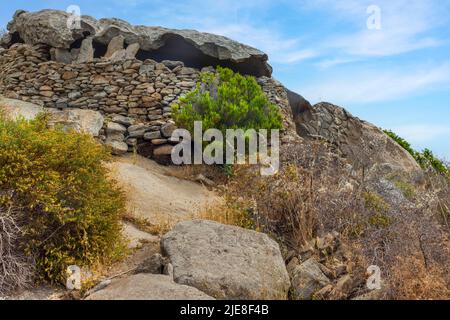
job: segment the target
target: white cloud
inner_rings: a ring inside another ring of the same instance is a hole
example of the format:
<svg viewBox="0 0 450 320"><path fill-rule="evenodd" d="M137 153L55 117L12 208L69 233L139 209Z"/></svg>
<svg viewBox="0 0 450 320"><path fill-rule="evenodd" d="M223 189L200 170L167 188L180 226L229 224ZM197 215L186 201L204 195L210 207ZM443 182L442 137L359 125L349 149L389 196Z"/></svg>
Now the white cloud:
<svg viewBox="0 0 450 320"><path fill-rule="evenodd" d="M302 92L306 97L315 102L322 100L332 101L340 104L357 103L370 103L390 100L394 100L419 94L444 87L450 87L450 63L446 63L427 68L423 67L414 67L389 71L380 71L372 70L364 72L358 70L358 72L351 72L334 76L328 76L328 80L319 79L316 83L312 83L308 86L300 88L297 92Z"/></svg>
<svg viewBox="0 0 450 320"><path fill-rule="evenodd" d="M428 35L430 31L447 21L446 17L449 11L449 5L439 0L398 0L394 1L382 0L348 0L344 1L324 0L304 0L307 8L331 13L330 19L339 20L340 25L351 25L351 32L341 33L326 38L323 42L315 45L329 52L345 54L360 57L372 57L396 55L426 48L435 47L442 44L444 40ZM369 16L366 11L369 5L377 5L381 10L381 30L369 30L366 25Z"/></svg>
<svg viewBox="0 0 450 320"><path fill-rule="evenodd" d="M420 144L432 141L446 136L450 138L450 125L422 124L412 124L410 125L406 125L400 126L393 128L394 133L395 132L409 141L415 144Z"/></svg>
<svg viewBox="0 0 450 320"><path fill-rule="evenodd" d="M327 69L336 66L344 64L346 64L358 61L357 59L347 59L337 58L335 59L326 59L318 62L316 65L317 66L322 69Z"/></svg>
<svg viewBox="0 0 450 320"><path fill-rule="evenodd" d="M265 28L256 28L249 24L242 23L240 24L227 24L219 27L208 23L201 27L201 31L208 32L225 36L257 48L267 53L271 61L282 62L286 60L293 62L312 57L315 54L311 51L297 51L298 40L294 38L285 38L275 31Z"/></svg>
<svg viewBox="0 0 450 320"><path fill-rule="evenodd" d="M300 50L298 51L288 52L280 57L279 62L282 63L293 63L297 62L316 57L318 54L316 51L312 50Z"/></svg>
<svg viewBox="0 0 450 320"><path fill-rule="evenodd" d="M219 27L214 27L216 26L202 28L202 31L219 34L241 42L259 49L268 54L270 62L275 62L281 64L290 64L313 58L318 56L319 52L311 49L299 50L300 43L299 39L294 38L284 37L278 32L274 30L266 28L257 28L247 24L230 24Z"/></svg>

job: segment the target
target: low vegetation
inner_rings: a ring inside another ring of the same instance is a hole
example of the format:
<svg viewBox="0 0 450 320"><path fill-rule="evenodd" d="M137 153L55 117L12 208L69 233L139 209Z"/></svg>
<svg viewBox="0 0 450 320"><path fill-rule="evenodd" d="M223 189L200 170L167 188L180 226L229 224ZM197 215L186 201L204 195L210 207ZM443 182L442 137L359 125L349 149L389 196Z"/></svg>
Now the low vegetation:
<svg viewBox="0 0 450 320"><path fill-rule="evenodd" d="M47 117L43 115L32 121L19 120L15 121L0 117L0 207L1 219L8 222L0 225L0 239L6 239L9 247L1 253L0 281L12 282L8 279L20 278L16 285L23 285L29 277L18 272L26 262L37 271L37 278L58 282L64 279L67 266L74 265L92 267L99 263L109 261L117 257L122 251L120 216L123 212L125 203L124 196L114 182L108 178L104 163L109 160L109 153L103 146L86 134L64 131L59 128L51 129L47 128ZM14 255L7 255L10 250ZM8 261L12 256L15 261Z"/></svg>
<svg viewBox="0 0 450 320"><path fill-rule="evenodd" d="M223 68L219 66L215 73L207 72L202 72L196 88L185 96L179 98L178 103L173 105L172 115L178 127L187 129L193 135L195 121L201 121L203 133L209 129L217 129L221 131L225 140L227 129L242 129L245 133L249 128L257 131L261 129L282 129L282 118L277 106L271 103L253 76L244 76L227 68ZM232 168L224 165L224 169L228 174L232 174ZM224 149L225 155L225 145L223 142L219 147Z"/></svg>
<svg viewBox="0 0 450 320"><path fill-rule="evenodd" d="M430 149L424 149L421 153L413 149L410 143L393 132L389 130L385 130L384 132L401 146L412 155L419 165L424 169L433 169L437 172L443 174L447 174L450 172L449 166L444 162L436 157Z"/></svg>
<svg viewBox="0 0 450 320"><path fill-rule="evenodd" d="M284 252L300 251L314 239L330 232L336 231L340 233L342 243L351 250L355 269L364 272L369 265L373 264L381 267L385 298L410 299L449 298L445 287L446 267L448 260L448 251L443 250L445 240L444 233L434 217L426 214L429 191L417 189L411 184L402 180L392 181L396 188L409 200L403 203L398 203L396 198L390 198L375 191L373 186L377 185L377 180L355 176L345 170L345 162L334 154L328 145L318 142L305 142L303 146L287 146L288 150L281 150L282 166L279 173L273 176L261 177L256 166L237 166L233 176L228 179L225 189L230 204L244 208L254 222L252 228L268 233L279 242ZM441 203L440 208L445 210L447 203ZM445 179L440 173L435 175L440 178ZM417 270L417 277L413 278L415 273L411 270Z"/></svg>
<svg viewBox="0 0 450 320"><path fill-rule="evenodd" d="M282 119L277 107L270 103L262 89L257 83L255 78L251 76L244 76L227 68L217 67L216 73L204 72L200 75L200 81L197 85L196 89L192 91L185 96L180 98L178 103L173 106L173 117L179 127L186 128L193 134L194 125L194 121L202 121L203 131L213 128L221 130L224 135L227 129L253 129L257 130L262 129L281 129L282 125Z"/></svg>

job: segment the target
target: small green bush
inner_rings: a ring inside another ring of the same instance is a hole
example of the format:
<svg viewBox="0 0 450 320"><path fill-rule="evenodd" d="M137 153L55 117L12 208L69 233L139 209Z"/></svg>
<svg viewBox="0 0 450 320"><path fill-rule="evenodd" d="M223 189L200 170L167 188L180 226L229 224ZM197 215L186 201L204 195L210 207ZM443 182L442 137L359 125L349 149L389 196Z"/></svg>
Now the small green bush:
<svg viewBox="0 0 450 320"><path fill-rule="evenodd" d="M186 129L193 133L194 125L194 121L202 121L204 131L213 128L221 130L225 137L226 129L243 129L244 131L248 129L282 129L282 119L277 106L271 104L260 86L259 86L254 77L248 76L243 76L229 69L218 67L216 73L204 72L200 74L201 79L196 88L185 96L180 98L177 104L173 105L173 117L178 126Z"/></svg>
<svg viewBox="0 0 450 320"><path fill-rule="evenodd" d="M385 214L379 213L374 213L369 219L369 224L375 227L380 229L384 228L388 228L392 223L392 218L390 217Z"/></svg>
<svg viewBox="0 0 450 320"><path fill-rule="evenodd" d="M392 222L392 218L387 215L387 214L390 209L389 205L382 197L375 193L367 191L362 194L365 204L366 209L370 210L372 213L368 220L369 224L375 227L380 228L386 228L390 226Z"/></svg>
<svg viewBox="0 0 450 320"><path fill-rule="evenodd" d="M433 152L429 149L425 149L422 153L417 153L416 158L417 162L421 165L422 168L433 168L436 172L444 174L448 174L450 171L449 167L442 161L434 156Z"/></svg>
<svg viewBox="0 0 450 320"><path fill-rule="evenodd" d="M65 132L60 129L48 129L46 115L41 115L36 120L28 121L22 120L12 121L0 116L0 207L16 206L26 213L26 225L21 245L24 252L35 257L40 276L54 282L63 281L67 265L91 266L113 259L120 251L122 244L120 218L125 206L124 196L115 183L108 178L104 164L109 158L108 151L88 135L74 132Z"/></svg>
<svg viewBox="0 0 450 320"><path fill-rule="evenodd" d="M396 188L400 190L406 198L411 200L416 196L416 192L415 187L411 184L407 182L401 180L397 180L393 182Z"/></svg>
<svg viewBox="0 0 450 320"><path fill-rule="evenodd" d="M389 130L385 130L384 132L401 146L407 151L411 154L418 164L424 169L428 169L430 168L441 174L448 174L450 171L449 167L441 160L434 156L433 152L427 148L421 152L415 151L410 144L410 143L393 132Z"/></svg>
<svg viewBox="0 0 450 320"><path fill-rule="evenodd" d="M372 210L377 213L385 213L389 211L390 207L388 203L380 196L376 193L367 191L362 194L365 203L365 207L370 210Z"/></svg>

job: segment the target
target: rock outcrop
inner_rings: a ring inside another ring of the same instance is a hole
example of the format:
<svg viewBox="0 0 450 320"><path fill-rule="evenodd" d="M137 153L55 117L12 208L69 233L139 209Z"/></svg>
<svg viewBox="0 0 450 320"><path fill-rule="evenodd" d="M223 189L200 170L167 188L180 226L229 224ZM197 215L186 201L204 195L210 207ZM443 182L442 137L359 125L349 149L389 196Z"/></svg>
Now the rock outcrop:
<svg viewBox="0 0 450 320"><path fill-rule="evenodd" d="M242 73L258 76L271 76L272 68L267 64L268 57L264 52L222 36L190 30L180 30L157 27L134 26L120 19L103 19L97 20L88 16L77 17L65 12L56 10L44 10L37 12L27 12L19 9L15 14L12 21L8 24L9 38L3 41L10 44L20 40L32 45L40 43L62 50L78 50L77 45L84 43L81 48L88 47L91 43L94 47L96 56L102 55L112 40L120 35L126 45L139 44L138 58L144 59L151 58L159 61L166 60L175 60L182 61L187 66L199 68L206 66L224 65ZM120 42L115 41L116 45L120 48ZM82 40L90 39L89 43Z"/></svg>
<svg viewBox="0 0 450 320"><path fill-rule="evenodd" d="M336 146L345 158L347 158L354 168L370 170L375 166L385 164L390 165L392 170L403 171L409 173L416 173L421 171L420 167L408 152L389 137L380 129L369 123L352 116L349 112L342 108L329 103L319 103L301 113L295 118L297 127L297 131L303 138L318 139L323 139Z"/></svg>
<svg viewBox="0 0 450 320"><path fill-rule="evenodd" d="M105 288L93 293L87 297L87 300L214 300L213 298L198 290L192 287L175 283L171 280L169 276L152 274L138 274L119 279L114 281Z"/></svg>
<svg viewBox="0 0 450 320"><path fill-rule="evenodd" d="M197 183L176 178L176 168L162 168L153 161L140 156L134 156L131 155L118 158L116 161L107 165L111 172L112 176L126 192L128 200L127 208L129 213L140 219L147 219L151 224L172 225L180 221L194 217L201 211L217 203L222 200L214 193Z"/></svg>
<svg viewBox="0 0 450 320"><path fill-rule="evenodd" d="M5 98L0 95L0 109L3 114L11 120L15 120L19 118L22 118L26 120L30 120L35 119L38 114L44 112L44 108L35 104L26 102L19 100Z"/></svg>
<svg viewBox="0 0 450 320"><path fill-rule="evenodd" d="M91 110L75 109L58 110L50 108L46 108L30 103L18 100L5 98L0 95L0 109L8 118L13 119L23 118L27 120L31 120L41 113L46 113L50 115L48 124L53 127L56 126L62 126L64 129L87 133L95 137L98 137L104 123L104 118L99 112Z"/></svg>
<svg viewBox="0 0 450 320"><path fill-rule="evenodd" d="M173 266L174 281L178 283L192 286L218 299L286 299L290 284L289 277L277 243L264 234L232 226L223 225L215 222L200 220L179 223L161 239L161 250L170 260Z"/></svg>
<svg viewBox="0 0 450 320"><path fill-rule="evenodd" d="M98 137L104 123L104 118L99 112L91 110L73 109L61 110L63 111L52 109L45 109L51 115L49 123L50 126L54 126L61 125L65 128L74 130L78 132L84 132L89 134L95 137Z"/></svg>

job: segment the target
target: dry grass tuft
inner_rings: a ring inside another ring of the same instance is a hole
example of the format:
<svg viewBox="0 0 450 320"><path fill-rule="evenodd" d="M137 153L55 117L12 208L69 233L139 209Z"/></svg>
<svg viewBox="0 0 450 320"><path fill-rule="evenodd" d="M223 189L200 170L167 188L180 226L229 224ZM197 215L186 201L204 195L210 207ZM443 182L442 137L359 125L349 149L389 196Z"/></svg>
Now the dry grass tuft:
<svg viewBox="0 0 450 320"><path fill-rule="evenodd" d="M233 200L229 199L221 202L216 202L205 207L192 217L194 219L199 219L215 221L223 224L237 226L248 229L255 229L256 227L253 219L252 218L252 212L248 203L243 199Z"/></svg>
<svg viewBox="0 0 450 320"><path fill-rule="evenodd" d="M146 218L139 217L128 212L121 216L123 221L131 223L135 226L142 231L155 235L160 236L166 233L172 229L174 224L173 222L170 222L168 218L161 215L161 218L154 219L151 223L150 220Z"/></svg>
<svg viewBox="0 0 450 320"><path fill-rule="evenodd" d="M28 287L31 283L35 275L34 262L30 257L26 257L18 244L23 240L24 236L23 228L24 220L19 210L16 210L12 208L0 208L0 296L8 294L14 290Z"/></svg>
<svg viewBox="0 0 450 320"><path fill-rule="evenodd" d="M446 300L450 299L450 294L443 270L438 266L434 266L426 267L423 259L415 256L411 256L403 259L398 258L391 272L392 296L399 300Z"/></svg>

